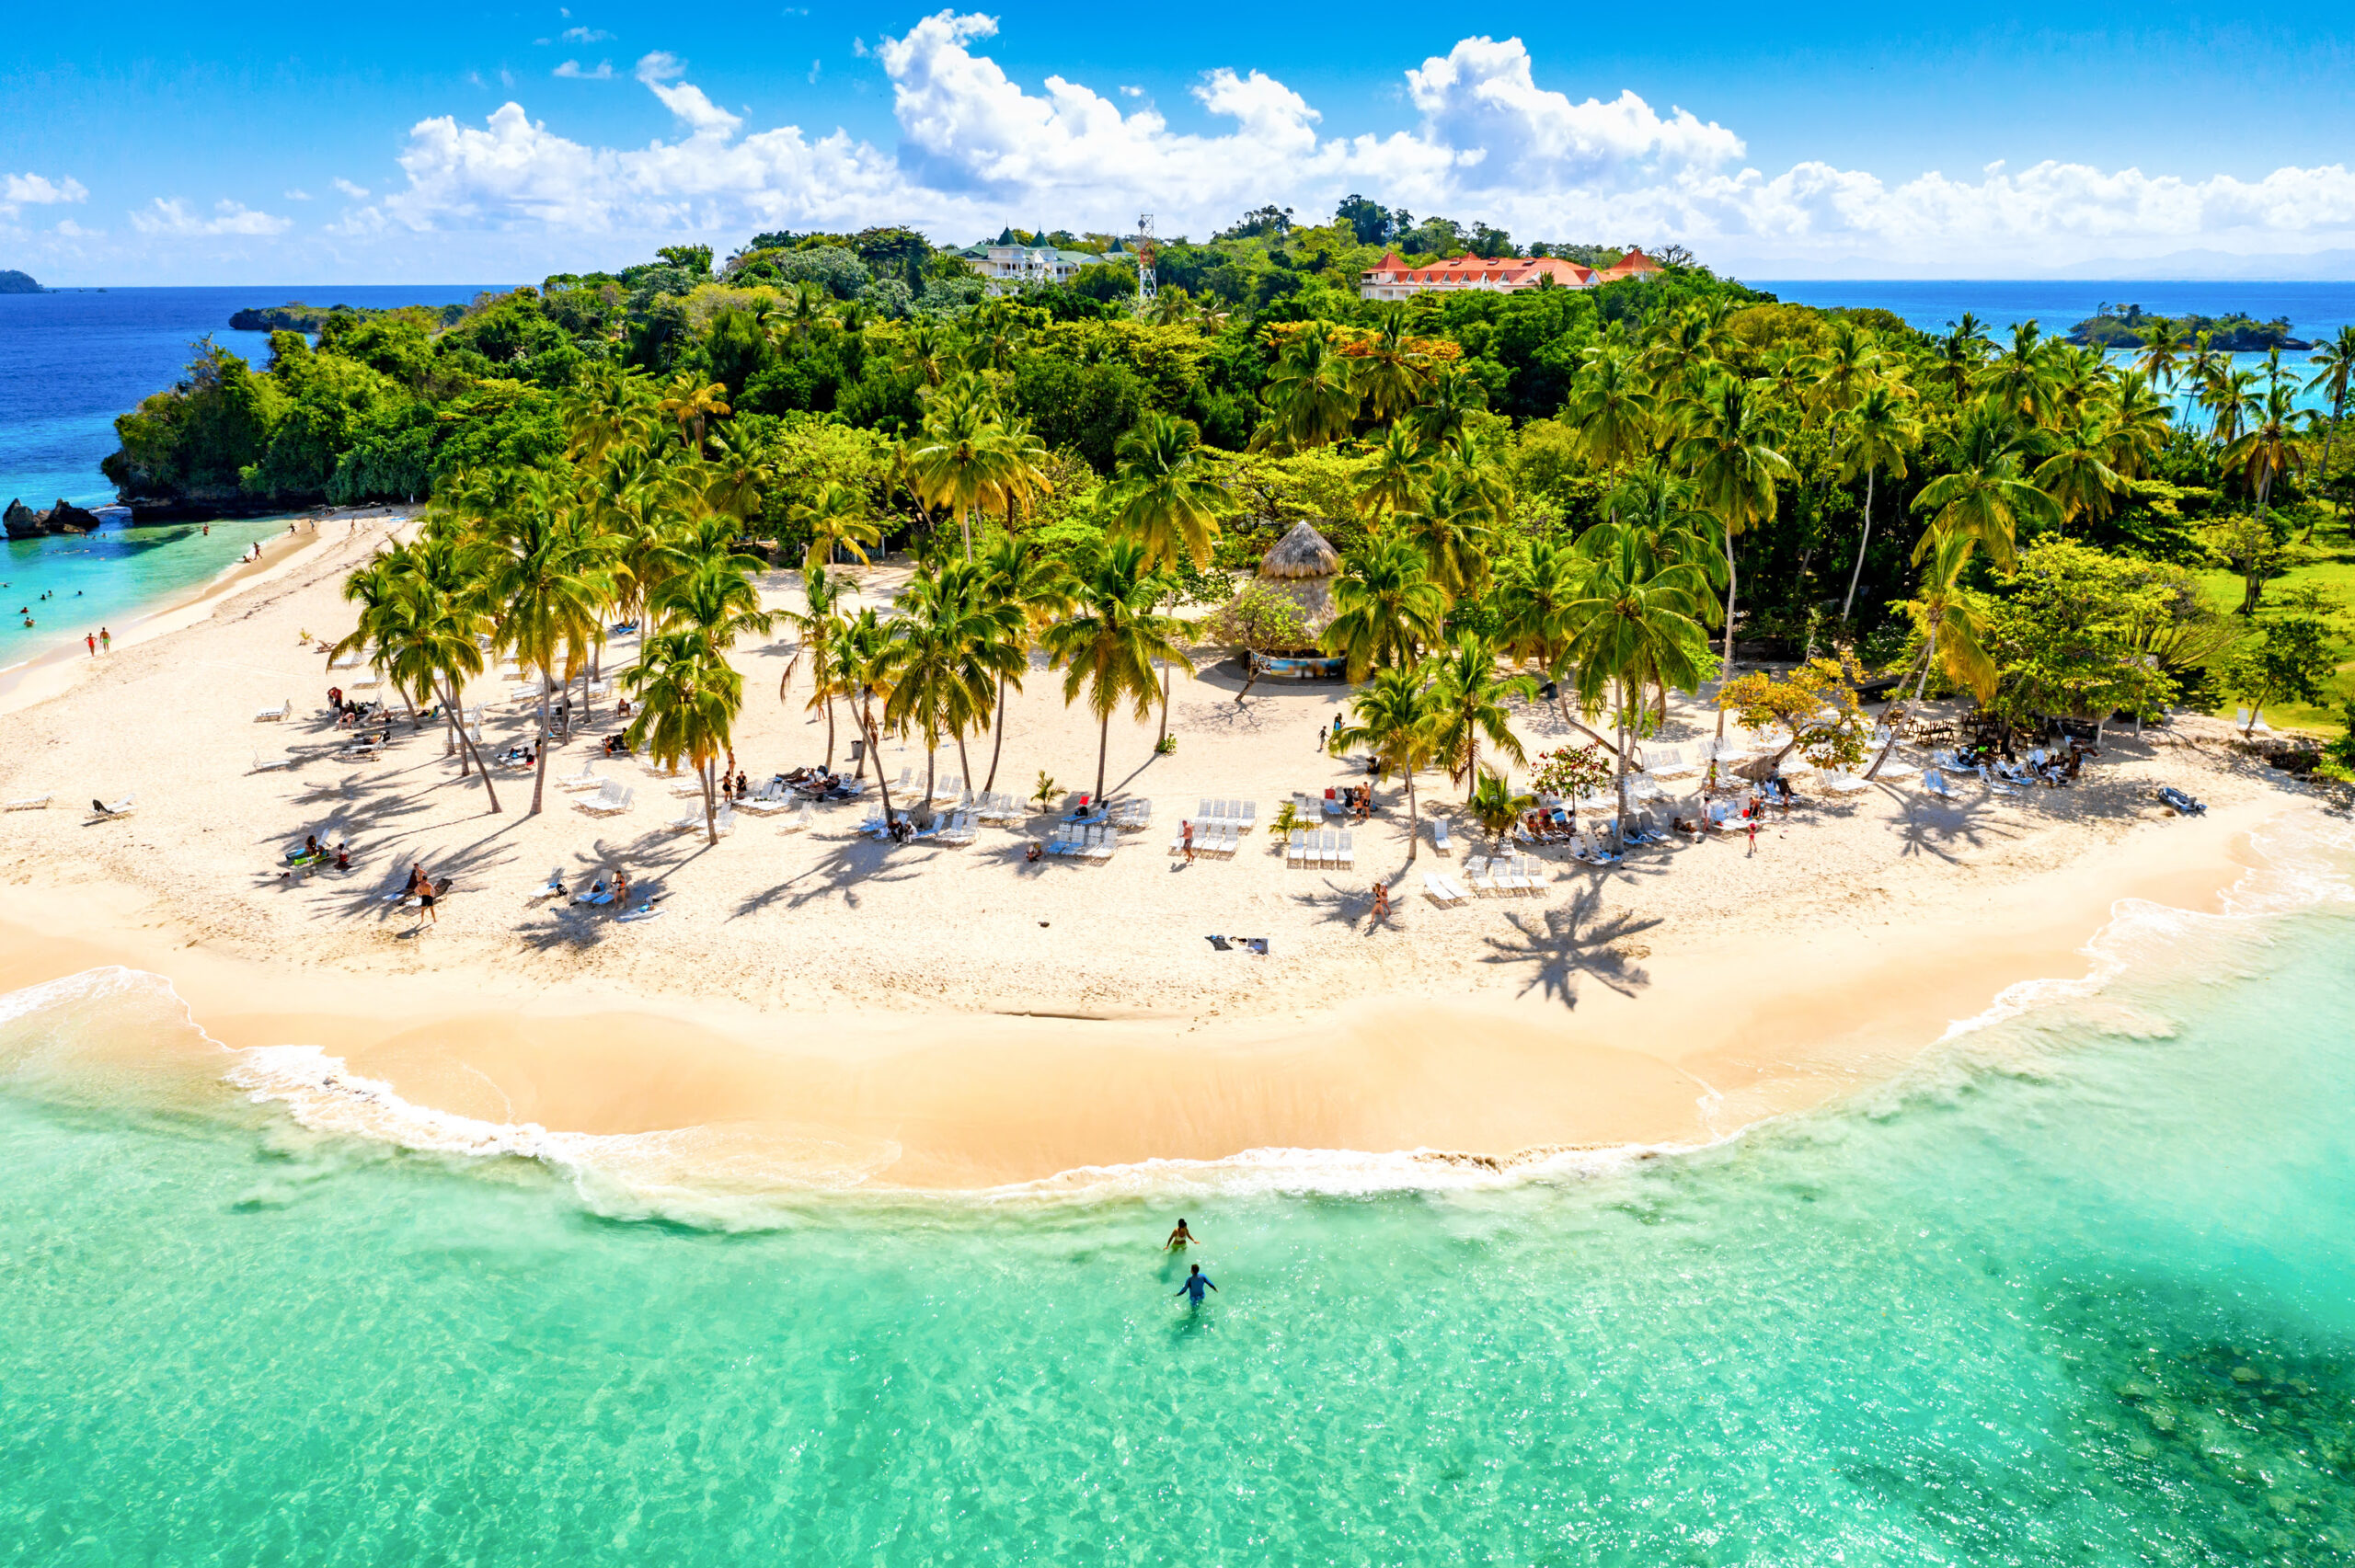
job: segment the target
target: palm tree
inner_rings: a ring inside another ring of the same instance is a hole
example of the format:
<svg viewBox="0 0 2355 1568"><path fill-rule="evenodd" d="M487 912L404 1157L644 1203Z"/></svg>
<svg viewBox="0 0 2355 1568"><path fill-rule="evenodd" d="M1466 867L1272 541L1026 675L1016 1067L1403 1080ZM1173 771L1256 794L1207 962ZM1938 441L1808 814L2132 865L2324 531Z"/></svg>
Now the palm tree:
<svg viewBox="0 0 2355 1568"><path fill-rule="evenodd" d="M1869 388L1857 404L1839 417L1841 438L1836 452L1843 477L1852 479L1860 468L1867 480L1863 531L1841 613L1844 622L1849 617L1871 534L1875 476L1878 471L1888 471L1897 480L1908 475L1907 453L1921 441L1923 426L1908 410L1906 395L1899 388L1886 383Z"/></svg>
<svg viewBox="0 0 2355 1568"><path fill-rule="evenodd" d="M1417 403L1430 380L1430 357L1407 334L1405 310L1395 305L1384 310L1373 339L1355 358L1351 373L1352 385L1377 419L1389 424Z"/></svg>
<svg viewBox="0 0 2355 1568"><path fill-rule="evenodd" d="M2294 394L2290 386L2278 382L2267 390L2253 424L2226 448L2221 458L2227 468L2238 470L2255 492L2257 516L2265 515L2274 477L2285 471L2303 471L2307 462L2305 448L2295 433L2312 424L2313 414L2294 407Z"/></svg>
<svg viewBox="0 0 2355 1568"><path fill-rule="evenodd" d="M439 696L454 727L463 776L470 770L481 773L490 811L500 810L491 781L465 724L459 699L467 681L480 676L486 663L480 640L491 623L479 590L481 545L443 517L431 519L412 544L392 545L382 556L396 586L387 597L376 622L379 645L387 655L387 670L396 682Z"/></svg>
<svg viewBox="0 0 2355 1568"><path fill-rule="evenodd" d="M1969 536L1983 548L1999 569L2009 570L2015 557L2015 540L2021 521L2057 526L2061 511L2052 499L2022 472L2024 462L2035 450L2030 439L2002 410L1982 407L1946 441L1941 459L1947 471L1930 482L1913 500L1912 509L1933 515L1930 526L1912 555L1918 565L1934 547L1932 541L1947 536Z"/></svg>
<svg viewBox="0 0 2355 1568"><path fill-rule="evenodd" d="M1653 450L1659 405L1656 394L1630 354L1609 343L1587 349L1560 418L1578 432L1580 446L1589 461L1606 473L1641 459Z"/></svg>
<svg viewBox="0 0 2355 1568"><path fill-rule="evenodd" d="M823 770L831 774L835 745L834 699L847 690L835 647L842 629L840 615L842 597L859 591L855 580L834 577L821 567L804 577L805 609L801 612L783 611L777 613L797 635L809 657L813 692L807 707L824 709L828 735ZM779 700L783 702L798 657L789 661L780 679Z"/></svg>
<svg viewBox="0 0 2355 1568"><path fill-rule="evenodd" d="M2342 326L2335 338L2318 345L2307 362L2315 372L2305 385L2308 392L2323 392L2328 399L2330 413L2318 469L2322 488L2328 491L2331 453L2338 428L2347 418L2350 393L2355 393L2355 326ZM2310 522L2305 537L2311 539L2314 525Z"/></svg>
<svg viewBox="0 0 2355 1568"><path fill-rule="evenodd" d="M1934 526L1924 539L1929 547L1920 595L1906 607L1924 635L1924 645L1909 674L1914 678L1911 698L1904 696L1904 680L1901 677L1897 693L1881 715L1890 735L1865 778L1875 779L1897 741L1893 717L1901 702L1919 703L1931 668L1937 665L1956 684L1970 688L1982 703L1993 695L1997 670L1983 647L1985 628L1974 601L1959 580L1973 549L1981 545L1980 536L1968 531L1942 532Z"/></svg>
<svg viewBox="0 0 2355 1568"><path fill-rule="evenodd" d="M1360 681L1372 665L1411 662L1420 647L1438 639L1447 605L1447 594L1430 576L1428 563L1419 547L1402 537L1374 538L1345 558L1343 573L1333 582L1332 601L1337 612L1322 635L1322 645L1328 653L1347 658L1349 679Z"/></svg>
<svg viewBox="0 0 2355 1568"><path fill-rule="evenodd" d="M1419 852L1419 823L1414 786L1414 773L1430 762L1438 750L1442 714L1440 693L1428 670L1420 666L1399 665L1380 670L1351 702L1352 722L1337 726L1330 743L1337 751L1362 745L1370 750L1383 771L1398 773L1404 782L1408 807L1408 862L1411 865Z"/></svg>
<svg viewBox="0 0 2355 1568"><path fill-rule="evenodd" d="M1193 670L1177 640L1185 628L1175 618L1158 613L1154 607L1157 590L1141 548L1131 543L1109 543L1074 587L1074 612L1046 626L1041 638L1053 666L1066 670L1063 692L1067 706L1086 688L1090 710L1099 718L1099 756L1094 799L1103 800L1110 715L1123 701L1131 702L1140 723L1151 714L1156 658Z"/></svg>
<svg viewBox="0 0 2355 1568"><path fill-rule="evenodd" d="M888 704L896 675L898 653L893 627L883 622L870 606L844 625L835 640L837 660L845 691L855 694L853 712L864 738L866 757L874 762L883 819L888 824L892 820L889 786L880 753L880 730L873 705L879 695Z"/></svg>
<svg viewBox="0 0 2355 1568"><path fill-rule="evenodd" d="M1418 434L1428 443L1440 446L1454 440L1470 421L1471 416L1486 409L1486 395L1481 383L1459 365L1448 365L1434 376L1410 415L1409 421Z"/></svg>
<svg viewBox="0 0 2355 1568"><path fill-rule="evenodd" d="M1116 445L1118 468L1107 498L1111 509L1106 537L1133 543L1141 548L1150 569L1160 571L1185 560L1199 568L1211 564L1221 514L1232 507L1226 489L1201 455L1199 429L1191 422L1155 412L1146 414ZM1165 666L1161 682L1160 741L1166 739L1170 674Z"/></svg>
<svg viewBox="0 0 2355 1568"><path fill-rule="evenodd" d="M1430 578L1453 601L1472 599L1487 576L1499 511L1494 496L1484 487L1474 471L1453 465L1441 473L1419 509L1396 519L1402 533L1422 552Z"/></svg>
<svg viewBox="0 0 2355 1568"><path fill-rule="evenodd" d="M909 326L900 338L897 357L901 364L916 372L926 387L936 387L941 384L953 361L954 349L950 335L946 327L932 320L919 318Z"/></svg>
<svg viewBox="0 0 2355 1568"><path fill-rule="evenodd" d="M2164 449L2171 429L2173 414L2169 402L2155 392L2149 379L2140 372L2131 372L2119 378L2112 391L2107 417L2108 435L2104 450L2108 464L2124 479L2148 476L2158 453Z"/></svg>
<svg viewBox="0 0 2355 1568"><path fill-rule="evenodd" d="M1502 644L1518 659L1532 661L1556 684L1556 699L1562 722L1605 748L1612 749L1610 740L1580 722L1571 710L1567 651L1578 629L1586 565L1571 546L1540 539L1532 541L1510 561L1499 578L1495 605Z"/></svg>
<svg viewBox="0 0 2355 1568"><path fill-rule="evenodd" d="M925 504L950 507L959 520L967 561L972 560L971 514L985 501L1007 496L1011 477L1002 426L985 388L970 379L945 385L929 399L924 431L908 454L910 469Z"/></svg>
<svg viewBox="0 0 2355 1568"><path fill-rule="evenodd" d="M695 770L706 807L707 843L718 845L715 769L732 742L732 722L741 704L742 679L701 627L685 625L648 637L639 661L622 677L642 703L627 731L628 740L664 766L674 768L684 759Z"/></svg>
<svg viewBox="0 0 2355 1568"><path fill-rule="evenodd" d="M2062 526L2084 515L2098 520L2110 510L2112 496L2131 487L2108 462L2115 431L2103 417L2082 413L2073 423L2056 427L2048 436L2049 457L2033 472L2033 482L2057 503Z"/></svg>
<svg viewBox="0 0 2355 1568"><path fill-rule="evenodd" d="M613 544L545 473L525 474L511 499L482 520L488 551L483 592L498 612L498 642L539 670L537 757L531 814L543 810L550 727L550 676L561 656L568 682L603 629L603 612L615 593Z"/></svg>
<svg viewBox="0 0 2355 1568"><path fill-rule="evenodd" d="M988 591L994 600L1016 612L1021 661L1000 671L993 720L994 739L990 768L983 788L993 790L1005 737L1005 702L1007 689L1021 690L1019 670L1028 669L1028 650L1043 628L1066 610L1071 601L1071 579L1057 562L1028 548L1019 538L1007 534L982 558Z"/></svg>
<svg viewBox="0 0 2355 1568"><path fill-rule="evenodd" d="M2257 405L2256 372L2249 371L2231 371L2219 373L2207 383L2198 397L2201 405L2211 411L2211 440L2219 446L2229 446L2238 441L2250 409Z"/></svg>
<svg viewBox="0 0 2355 1568"><path fill-rule="evenodd" d="M1576 661L1580 695L1591 710L1601 703L1606 681L1616 689L1618 807L1624 818L1625 785L1640 692L1652 682L1689 691L1697 688L1710 672L1707 631L1700 617L1709 594L1706 577L1694 564L1659 560L1639 532L1626 525L1605 524L1589 530L1578 542L1577 550L1587 567L1582 597L1572 608L1580 622L1568 653Z"/></svg>
<svg viewBox="0 0 2355 1568"><path fill-rule="evenodd" d="M1811 359L1809 368L1815 376L1813 400L1818 406L1836 412L1852 407L1867 388L1879 377L1883 358L1871 332L1845 320L1833 323L1831 342Z"/></svg>
<svg viewBox="0 0 2355 1568"><path fill-rule="evenodd" d="M1106 498L1109 509L1106 536L1136 544L1154 570L1185 559L1199 567L1209 566L1219 530L1219 516L1233 509L1227 491L1203 456L1199 429L1190 421L1151 411L1118 441L1115 482Z"/></svg>
<svg viewBox="0 0 2355 1568"><path fill-rule="evenodd" d="M920 570L902 598L891 691L885 706L885 721L902 730L913 725L926 739L926 804L933 795L937 747L944 737L956 740L964 778L971 779L964 736L993 712L993 685L1026 661L1020 611L990 594L986 567L960 561L939 571Z"/></svg>
<svg viewBox="0 0 2355 1568"><path fill-rule="evenodd" d="M1526 763L1523 749L1511 729L1510 698L1534 698L1537 681L1528 675L1500 675L1497 669L1497 650L1490 639L1466 631L1436 660L1435 684L1442 710L1434 755L1457 783L1479 772L1479 742L1485 737L1495 750L1516 762Z"/></svg>
<svg viewBox="0 0 2355 1568"><path fill-rule="evenodd" d="M1261 393L1267 415L1252 440L1252 450L1296 451L1341 440L1350 433L1361 399L1353 383L1350 362L1341 352L1330 325L1313 320L1289 338Z"/></svg>
<svg viewBox="0 0 2355 1568"><path fill-rule="evenodd" d="M1504 776L1493 769L1483 769L1467 803L1467 809L1492 839L1499 839L1510 832L1524 813L1536 804L1534 795L1514 792Z"/></svg>
<svg viewBox="0 0 2355 1568"><path fill-rule="evenodd" d="M1947 382L1953 402L1959 406L1963 403L1991 345L1984 326L1973 315L1966 311L1959 322L1949 324L1949 332L1935 343L1934 356L1939 378Z"/></svg>
<svg viewBox="0 0 2355 1568"><path fill-rule="evenodd" d="M2014 324L2012 347L1979 377L1985 397L2020 424L2033 428L2045 415L2051 402L2051 365L2038 322L2029 320Z"/></svg>
<svg viewBox="0 0 2355 1568"><path fill-rule="evenodd" d="M805 578L833 562L840 550L847 549L862 567L869 563L868 549L879 545L881 534L864 492L838 481L827 480L807 499L794 501L788 510L788 521L808 531L810 538L803 567Z"/></svg>
<svg viewBox="0 0 2355 1568"><path fill-rule="evenodd" d="M1438 467L1438 453L1404 426L1392 424L1371 450L1372 463L1356 499L1370 516L1372 526L1378 528L1384 519L1416 509Z"/></svg>
<svg viewBox="0 0 2355 1568"><path fill-rule="evenodd" d="M706 426L711 418L727 416L731 410L725 399L728 390L724 383L697 383L693 374L684 373L674 378L657 407L677 424L682 445L692 454L701 457Z"/></svg>
<svg viewBox="0 0 2355 1568"><path fill-rule="evenodd" d="M1677 460L1688 466L1705 505L1718 520L1723 530L1726 572L1723 662L1731 671L1737 583L1733 540L1752 523L1773 521L1777 510L1776 480L1798 477L1791 463L1766 442L1764 420L1745 383L1728 377L1691 410L1691 432L1677 445ZM1721 739L1726 715L1721 707L1717 724Z"/></svg>
<svg viewBox="0 0 2355 1568"><path fill-rule="evenodd" d="M2176 369L2184 357L2187 345L2182 329L2174 320L2155 316L2143 329L2140 337L2141 351L2134 360L2134 368L2155 384L2172 384Z"/></svg>

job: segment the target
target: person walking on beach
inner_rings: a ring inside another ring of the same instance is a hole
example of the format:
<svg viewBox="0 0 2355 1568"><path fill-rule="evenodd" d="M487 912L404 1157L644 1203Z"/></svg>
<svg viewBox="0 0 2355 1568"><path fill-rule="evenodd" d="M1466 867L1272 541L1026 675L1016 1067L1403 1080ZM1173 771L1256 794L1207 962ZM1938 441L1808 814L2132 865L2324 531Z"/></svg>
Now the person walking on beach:
<svg viewBox="0 0 2355 1568"><path fill-rule="evenodd" d="M1181 1217L1165 1244L1164 1252L1182 1251L1196 1240L1189 1230L1187 1220Z"/></svg>
<svg viewBox="0 0 2355 1568"><path fill-rule="evenodd" d="M1747 819L1748 846L1748 857L1754 857L1758 829L1758 816L1754 808Z"/></svg>
<svg viewBox="0 0 2355 1568"><path fill-rule="evenodd" d="M1376 925L1386 921L1390 913L1390 898L1386 883L1377 880L1373 886L1372 912L1369 926L1369 932Z"/></svg>
<svg viewBox="0 0 2355 1568"><path fill-rule="evenodd" d="M1189 865L1195 863L1194 838L1193 823L1189 819L1181 822L1181 850L1185 862Z"/></svg>
<svg viewBox="0 0 2355 1568"><path fill-rule="evenodd" d="M1189 1274L1175 1295L1189 1297L1189 1307L1198 1308L1203 1303L1205 1291L1214 1290L1218 1288L1211 1279L1202 1274L1199 1265L1191 1265Z"/></svg>
<svg viewBox="0 0 2355 1568"><path fill-rule="evenodd" d="M110 652L110 632L106 627L102 626L99 635L100 646L102 650Z"/></svg>
<svg viewBox="0 0 2355 1568"><path fill-rule="evenodd" d="M89 650L89 656L95 658L97 653L97 640L95 635L86 634L86 644Z"/></svg>
<svg viewBox="0 0 2355 1568"><path fill-rule="evenodd" d="M1329 750L1328 736L1329 732L1329 724L1320 727L1317 745L1317 749L1321 753Z"/></svg>

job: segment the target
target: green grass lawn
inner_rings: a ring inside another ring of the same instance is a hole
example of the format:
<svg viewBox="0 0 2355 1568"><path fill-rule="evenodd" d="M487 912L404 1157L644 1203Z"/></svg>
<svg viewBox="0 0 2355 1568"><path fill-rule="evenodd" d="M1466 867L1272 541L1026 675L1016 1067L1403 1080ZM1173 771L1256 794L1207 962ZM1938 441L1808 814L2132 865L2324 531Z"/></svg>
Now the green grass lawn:
<svg viewBox="0 0 2355 1568"><path fill-rule="evenodd" d="M2355 624L2355 535L2343 522L2338 529L2318 528L2313 544L2314 559L2267 583L2263 603L2272 605L2285 590L2302 583L2316 583L2332 593L2347 613L2341 624ZM2342 636L2337 674L2320 704L2280 704L2267 707L2263 717L2275 729L2295 728L2335 737L2341 731L2341 706L2355 696L2355 646ZM2229 612L2239 605L2243 589L2237 575L2220 569L2197 574L2216 604ZM2216 715L2230 720L2234 715L2234 704L2227 701Z"/></svg>

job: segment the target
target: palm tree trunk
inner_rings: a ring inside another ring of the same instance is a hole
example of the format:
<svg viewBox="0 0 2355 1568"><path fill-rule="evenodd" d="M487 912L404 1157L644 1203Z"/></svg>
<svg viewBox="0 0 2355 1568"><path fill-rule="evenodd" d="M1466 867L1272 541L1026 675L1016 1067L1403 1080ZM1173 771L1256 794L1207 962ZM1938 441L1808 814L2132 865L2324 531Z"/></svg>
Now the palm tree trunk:
<svg viewBox="0 0 2355 1568"><path fill-rule="evenodd" d="M698 771L706 807L707 844L716 848L718 844L716 823L716 806L711 759L706 759L699 765Z"/></svg>
<svg viewBox="0 0 2355 1568"><path fill-rule="evenodd" d="M401 695L414 732L421 732L422 723L414 702L406 689L396 681L393 685L396 692Z"/></svg>
<svg viewBox="0 0 2355 1568"><path fill-rule="evenodd" d="M1725 557L1728 569L1728 581L1720 684L1731 678L1733 668L1734 617L1736 602L1737 578L1732 528L1729 524L1725 533ZM1722 742L1726 727L1727 711L1719 705L1716 738Z"/></svg>
<svg viewBox="0 0 2355 1568"><path fill-rule="evenodd" d="M1933 618L1929 635L1918 663L1918 675L1912 699L1896 698L1884 707L1881 716L1882 723L1890 731L1890 735L1865 777L1867 783L1875 780L1896 744L1893 715L1899 708L1908 703L1918 703L1926 686L1927 674L1934 662L1940 624L1938 620Z"/></svg>
<svg viewBox="0 0 2355 1568"><path fill-rule="evenodd" d="M1403 777L1409 811L1409 842L1408 864L1412 864L1417 860L1419 845L1419 830L1417 802L1412 778L1413 769L1409 766L1402 769Z"/></svg>
<svg viewBox="0 0 2355 1568"><path fill-rule="evenodd" d="M1111 709L1108 704L1101 714L1099 732L1099 761L1093 801L1099 805L1102 801L1109 745L1109 724Z"/></svg>
<svg viewBox="0 0 2355 1568"><path fill-rule="evenodd" d="M962 793L971 793L971 769L965 737L960 728L954 736L959 758Z"/></svg>
<svg viewBox="0 0 2355 1568"><path fill-rule="evenodd" d="M959 513L965 559L970 564L973 558L970 509L960 508Z"/></svg>
<svg viewBox="0 0 2355 1568"><path fill-rule="evenodd" d="M824 706L827 727L827 741L824 772L830 775L833 771L832 765L835 749L835 719L834 705L835 694L830 683L826 695Z"/></svg>
<svg viewBox="0 0 2355 1568"><path fill-rule="evenodd" d="M927 764L925 800L925 814L928 819L932 815L931 806L935 793L936 757L936 744L928 744L926 750Z"/></svg>
<svg viewBox="0 0 2355 1568"><path fill-rule="evenodd" d="M886 841L890 841L888 831L891 819L891 810L888 783L879 755L879 736L875 728L870 699L863 704L860 715L861 728L867 743L866 750L873 758L882 810L882 817L887 830ZM861 774L863 778L866 759L862 757Z"/></svg>
<svg viewBox="0 0 2355 1568"><path fill-rule="evenodd" d="M548 690L544 669L541 679L542 691L538 707L538 741L535 750L535 773L534 787L530 814L538 815L543 808L543 799L547 760L549 727Z"/></svg>
<svg viewBox="0 0 2355 1568"><path fill-rule="evenodd" d="M989 773L983 790L993 789L1002 750L1005 715L1005 696L1007 686L1007 678L1002 670L999 680L996 703L993 716L994 742Z"/></svg>
<svg viewBox="0 0 2355 1568"><path fill-rule="evenodd" d="M1874 492L1874 469L1867 467L1867 492L1864 518L1864 528L1842 612L1844 623L1849 618L1869 539Z"/></svg>
<svg viewBox="0 0 2355 1568"><path fill-rule="evenodd" d="M464 756L471 759L473 765L481 776L491 813L499 813L501 809L498 802L487 765L482 764L471 736L464 726L463 714L459 714L459 733ZM453 681L450 684L453 712L457 712L454 698L455 684ZM465 765L462 761L462 778Z"/></svg>

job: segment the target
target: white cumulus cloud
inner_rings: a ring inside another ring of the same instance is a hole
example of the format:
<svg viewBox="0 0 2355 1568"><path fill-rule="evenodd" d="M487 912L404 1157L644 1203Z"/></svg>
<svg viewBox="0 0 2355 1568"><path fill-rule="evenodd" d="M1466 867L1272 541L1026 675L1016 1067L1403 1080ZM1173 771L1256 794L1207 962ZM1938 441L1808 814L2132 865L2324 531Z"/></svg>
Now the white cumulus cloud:
<svg viewBox="0 0 2355 1568"><path fill-rule="evenodd" d="M335 189L347 197L356 200L365 200L371 193L368 189L341 177L337 177L331 182Z"/></svg>
<svg viewBox="0 0 2355 1568"><path fill-rule="evenodd" d="M601 61L594 68L584 68L577 61L569 59L554 68L552 74L558 78L602 81L613 80L615 74L610 62Z"/></svg>
<svg viewBox="0 0 2355 1568"><path fill-rule="evenodd" d="M758 227L908 222L958 239L1012 222L1124 231L1141 210L1155 212L1162 232L1203 234L1270 200L1314 215L1352 190L1423 213L1487 222L1523 238L1686 244L1715 263L1748 269L1915 264L1978 273L2204 246L2277 252L2355 244L2355 178L2343 165L2283 168L2258 179L2100 169L2073 163L1893 176L1804 161L1776 174L1750 166L1738 132L1678 106L1662 111L1630 90L1610 96L1545 83L1521 40L1469 37L1403 73L1399 122L1362 135L1327 135L1319 110L1292 87L1244 63L1208 71L1191 90L1209 128L1179 131L1132 87L1098 91L1054 74L1033 87L1014 80L984 50L997 19L944 10L854 53L873 58L891 88L897 135L890 146L789 125L762 131L712 102L674 54L648 52L631 73L679 122L680 135L636 148L595 146L555 132L511 100L477 125L443 115L414 125L399 161L408 183L369 211L372 220L408 230L699 235L719 239Z"/></svg>
<svg viewBox="0 0 2355 1568"><path fill-rule="evenodd" d="M292 222L225 199L216 203L211 217L199 214L183 198L155 198L147 208L128 213L132 227L144 235L196 237L223 235L273 236L291 227Z"/></svg>
<svg viewBox="0 0 2355 1568"><path fill-rule="evenodd" d="M565 30L560 36L568 41L588 44L612 40L615 35L606 30L577 26Z"/></svg>
<svg viewBox="0 0 2355 1568"><path fill-rule="evenodd" d="M22 206L77 203L86 200L88 192L78 181L69 177L55 180L32 173L18 174L0 173L0 214L13 214Z"/></svg>

